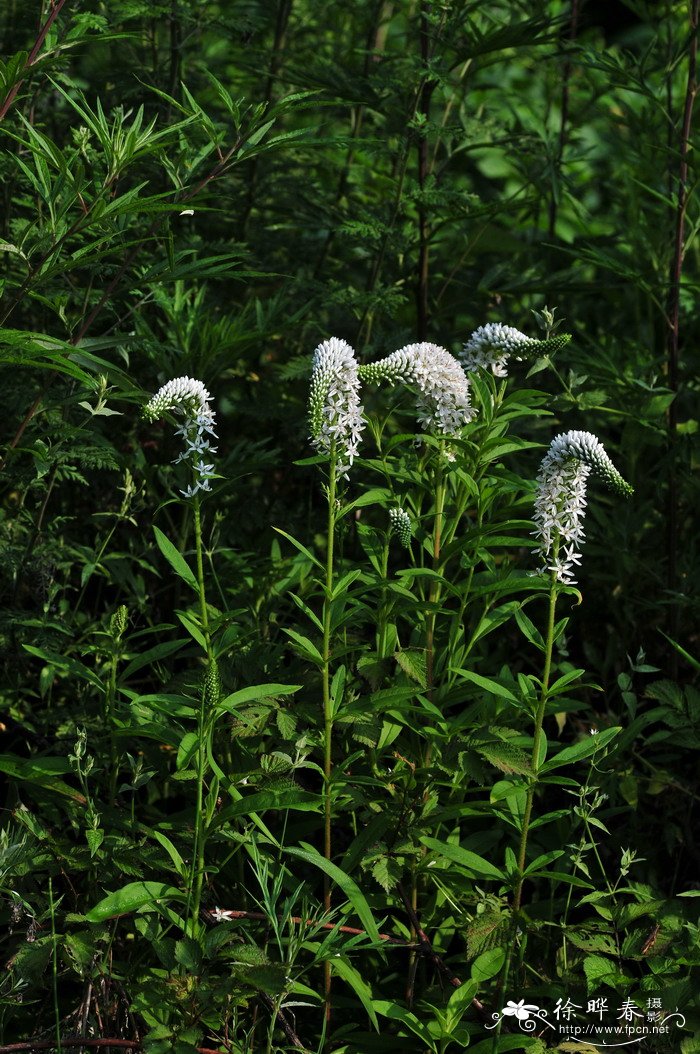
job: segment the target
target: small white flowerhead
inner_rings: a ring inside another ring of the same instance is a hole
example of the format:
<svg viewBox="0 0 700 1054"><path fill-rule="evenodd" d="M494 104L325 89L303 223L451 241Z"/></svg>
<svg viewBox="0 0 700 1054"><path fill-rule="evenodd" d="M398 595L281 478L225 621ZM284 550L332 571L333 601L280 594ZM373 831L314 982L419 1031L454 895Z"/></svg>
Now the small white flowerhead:
<svg viewBox="0 0 700 1054"><path fill-rule="evenodd" d="M148 420L155 421L169 411L181 412L190 418L198 414L214 417L209 404L211 397L201 381L189 377L183 376L171 380L161 387L144 408L143 413Z"/></svg>
<svg viewBox="0 0 700 1054"><path fill-rule="evenodd" d="M476 412L470 401L469 381L459 362L444 348L429 342L423 342L406 346L380 361L360 367L360 376L375 383L385 381L392 385L400 381L418 392L419 419L423 429L443 436L456 437L461 433L461 429L472 420Z"/></svg>
<svg viewBox="0 0 700 1054"><path fill-rule="evenodd" d="M587 478L594 471L612 489L624 496L630 496L634 489L622 478L597 438L589 432L571 431L556 436L542 462L537 479L534 520L537 526L535 534L539 541L538 553L543 561L542 572L554 572L558 581L569 584L575 584L574 569L581 561L579 550L584 540L583 520L585 515Z"/></svg>
<svg viewBox="0 0 700 1054"><path fill-rule="evenodd" d="M508 376L507 365L508 360L512 355L519 359L539 354L553 353L570 341L570 334L555 335L545 340L531 338L513 327L499 323L488 323L474 331L459 354L460 361L467 372L471 372L480 368L490 369L495 376L504 377Z"/></svg>
<svg viewBox="0 0 700 1054"><path fill-rule="evenodd" d="M312 445L319 451L330 454L333 447L336 455L336 476L346 475L357 453L364 425L359 395L360 383L358 368L353 349L346 341L333 337L319 345L314 352L309 400L309 415Z"/></svg>
<svg viewBox="0 0 700 1054"><path fill-rule="evenodd" d="M211 396L201 381L186 376L176 378L163 385L144 408L143 415L150 421L155 421L168 412L173 412L184 417L184 421L176 430L175 434L183 437L186 446L174 463L189 462L194 472L194 482L180 492L186 497L193 497L201 491L211 491L210 479L214 477L214 464L205 464L205 457L216 452L217 448L211 446L208 436L216 437L215 427L216 421L214 412L210 405Z"/></svg>
<svg viewBox="0 0 700 1054"><path fill-rule="evenodd" d="M389 510L390 530L390 535L395 533L403 547L409 549L412 535L412 524L409 515L402 508L393 508Z"/></svg>

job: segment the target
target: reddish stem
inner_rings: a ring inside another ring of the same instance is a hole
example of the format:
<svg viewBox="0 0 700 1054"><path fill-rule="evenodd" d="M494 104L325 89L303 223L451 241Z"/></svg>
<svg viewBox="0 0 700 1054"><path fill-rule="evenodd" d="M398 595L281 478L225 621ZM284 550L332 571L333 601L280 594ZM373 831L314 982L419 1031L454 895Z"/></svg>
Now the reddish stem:
<svg viewBox="0 0 700 1054"><path fill-rule="evenodd" d="M65 0L56 0L46 21L40 32L30 53L24 68L25 75L34 63L49 31L65 3ZM0 110L0 121L4 118L12 104L20 88L24 82L24 78L22 78L10 89Z"/></svg>

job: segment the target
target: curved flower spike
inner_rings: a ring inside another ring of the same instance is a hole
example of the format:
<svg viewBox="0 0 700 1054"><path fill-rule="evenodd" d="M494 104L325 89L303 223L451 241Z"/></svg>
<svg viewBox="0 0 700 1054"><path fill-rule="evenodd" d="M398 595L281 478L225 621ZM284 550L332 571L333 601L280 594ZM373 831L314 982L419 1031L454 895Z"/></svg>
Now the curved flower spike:
<svg viewBox="0 0 700 1054"><path fill-rule="evenodd" d="M572 572L581 559L579 549L584 540L583 519L585 514L587 478L593 471L613 490L623 496L630 496L634 491L616 469L599 440L591 432L571 431L554 438L543 460L537 479L534 520L538 528L534 533L540 542L537 552L543 560L542 572L554 571L558 580L568 584L576 583Z"/></svg>
<svg viewBox="0 0 700 1054"><path fill-rule="evenodd" d="M362 415L363 408L359 398L360 382L357 364L352 347L344 340L333 337L319 345L314 352L309 400L309 414L312 444L319 451L330 453L333 443L337 457L336 476L346 476L356 455L364 426Z"/></svg>
<svg viewBox="0 0 700 1054"><path fill-rule="evenodd" d="M205 464L205 457L216 452L217 448L212 447L207 436L216 437L215 429L216 419L210 404L211 396L201 381L184 376L170 380L160 388L143 410L143 415L150 421L155 421L168 412L174 412L184 416L184 421L174 434L183 436L185 448L174 462L189 461L194 472L195 482L180 492L186 497L193 497L200 491L211 491L210 479L214 477L214 464Z"/></svg>
<svg viewBox="0 0 700 1054"><path fill-rule="evenodd" d="M479 368L490 369L495 376L504 377L508 376L507 365L508 360L512 355L518 359L529 356L556 352L570 341L570 334L559 334L543 340L528 337L516 328L499 323L488 323L474 331L459 354L459 358L465 370L471 372Z"/></svg>
<svg viewBox="0 0 700 1054"><path fill-rule="evenodd" d="M458 436L463 426L469 423L477 412L470 402L469 380L457 359L443 348L427 341L406 346L378 362L360 366L360 376L374 382L386 381L391 384L400 382L418 390L419 419L425 431L434 431L442 435L453 437Z"/></svg>

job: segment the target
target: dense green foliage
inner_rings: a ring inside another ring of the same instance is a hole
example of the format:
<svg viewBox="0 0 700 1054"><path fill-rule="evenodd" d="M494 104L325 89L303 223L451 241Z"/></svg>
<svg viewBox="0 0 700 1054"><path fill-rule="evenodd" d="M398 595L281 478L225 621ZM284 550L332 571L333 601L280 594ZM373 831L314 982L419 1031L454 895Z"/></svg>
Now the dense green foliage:
<svg viewBox="0 0 700 1054"><path fill-rule="evenodd" d="M522 1029L511 1013L489 1028L509 999L545 1008L606 998L614 1022L625 1000L684 1014L684 1027L641 1039L639 1050L700 1052L698 893L698 549L693 514L698 505L698 205L691 139L698 1L618 4L522 0L325 3L172 0L35 4L10 0L0 11L2 486L0 513L4 811L0 834L0 910L3 916L0 1042L129 1037L150 1052L411 1051L584 1050L555 1028ZM364 365L418 340L455 352L485 322L502 322L536 338L570 332L571 341L510 366L507 380L482 369L470 374L475 417L453 441L421 430L409 391L369 382L361 390L368 423L347 480L309 442L308 392L313 348L332 334L349 342ZM536 473L552 437L574 428L597 434L635 493L625 500L590 479L587 536L577 588L538 572L532 520ZM211 391L219 438L211 493L188 500L172 415L149 421L141 411L164 382L196 377ZM402 536L391 528L400 507L410 517Z"/></svg>

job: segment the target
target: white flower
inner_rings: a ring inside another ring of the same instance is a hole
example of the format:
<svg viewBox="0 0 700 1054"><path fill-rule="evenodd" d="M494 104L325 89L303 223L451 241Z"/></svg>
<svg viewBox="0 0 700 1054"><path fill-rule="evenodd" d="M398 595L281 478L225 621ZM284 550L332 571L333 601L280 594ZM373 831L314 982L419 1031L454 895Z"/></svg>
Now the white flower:
<svg viewBox="0 0 700 1054"><path fill-rule="evenodd" d="M419 419L425 431L434 431L442 435L454 437L459 435L463 426L472 420L476 412L470 402L469 381L460 363L446 349L428 342L423 342L406 346L380 361L360 367L360 376L374 382L387 381L392 385L399 381L418 390Z"/></svg>
<svg viewBox="0 0 700 1054"><path fill-rule="evenodd" d="M364 426L359 396L360 382L354 351L346 341L333 337L318 346L314 352L309 402L309 412L312 444L318 450L329 454L333 444L337 456L336 471L337 476L346 475L356 455Z"/></svg>
<svg viewBox="0 0 700 1054"><path fill-rule="evenodd" d="M495 376L504 377L508 376L507 361L513 355L518 359L535 354L542 354L556 351L569 341L571 335L565 334L556 335L545 340L531 338L513 327L499 323L488 323L474 331L459 354L459 358L465 370L471 372L479 368L490 369Z"/></svg>
<svg viewBox="0 0 700 1054"><path fill-rule="evenodd" d="M560 582L574 584L574 567L580 563L581 555L578 551L584 540L583 519L585 514L587 478L592 471L596 472L610 488L625 496L631 495L632 489L615 468L599 440L591 432L572 431L555 437L543 460L537 479L534 520L537 526L535 533L540 543L537 551L543 562L542 572L553 571Z"/></svg>
<svg viewBox="0 0 700 1054"><path fill-rule="evenodd" d="M201 381L184 376L173 379L160 388L148 403L143 412L148 420L155 421L169 411L184 415L184 421L176 430L175 434L184 437L185 448L173 462L190 461L195 477L194 483L180 492L186 497L192 497L201 491L211 491L210 479L214 476L214 464L205 464L205 456L216 452L217 448L210 445L207 435L216 438L215 425L215 415L210 405L211 396Z"/></svg>

